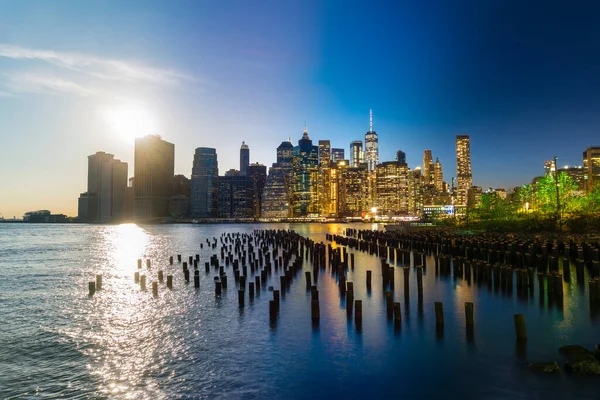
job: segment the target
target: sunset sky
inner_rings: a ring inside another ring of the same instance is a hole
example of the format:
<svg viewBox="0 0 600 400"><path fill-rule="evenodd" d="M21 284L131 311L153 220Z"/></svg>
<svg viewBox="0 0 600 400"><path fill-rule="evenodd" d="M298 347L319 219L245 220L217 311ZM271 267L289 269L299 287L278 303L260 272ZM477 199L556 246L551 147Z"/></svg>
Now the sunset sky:
<svg viewBox="0 0 600 400"><path fill-rule="evenodd" d="M374 128L379 134L380 161L393 160L398 149L405 151L410 168L420 165L425 147L441 160L446 182L455 174L455 134L470 134L474 185L511 188L543 173L543 161L558 155L560 165L580 165L582 150L591 145L600 145L600 7L595 2L523 1L273 1L0 1L0 213L7 218L40 208L76 216L78 194L86 191L87 155L104 150L127 162L132 176L134 137L152 132L175 144L175 172L190 176L195 147L216 147L220 173L238 166L241 141L250 145L250 160L268 165L275 161L275 147L290 136L294 143L301 137L305 120L311 140L330 139L333 147L349 148L350 141L363 138L368 126L369 108L373 108Z"/></svg>

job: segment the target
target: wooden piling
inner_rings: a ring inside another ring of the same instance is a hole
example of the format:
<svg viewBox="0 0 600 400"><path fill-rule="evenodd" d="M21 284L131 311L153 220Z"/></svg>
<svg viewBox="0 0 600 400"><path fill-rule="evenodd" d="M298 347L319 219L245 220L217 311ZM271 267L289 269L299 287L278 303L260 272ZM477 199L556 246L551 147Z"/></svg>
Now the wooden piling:
<svg viewBox="0 0 600 400"><path fill-rule="evenodd" d="M174 288L173 287L173 276L171 275L167 275L167 287L170 289Z"/></svg>
<svg viewBox="0 0 600 400"><path fill-rule="evenodd" d="M467 327L473 327L474 325L474 306L472 302L465 302L465 306L466 324Z"/></svg>
<svg viewBox="0 0 600 400"><path fill-rule="evenodd" d="M222 282L220 280L216 280L218 281L215 281L215 295L220 296L222 292Z"/></svg>
<svg viewBox="0 0 600 400"><path fill-rule="evenodd" d="M158 273L158 280L161 284L162 283L164 279L163 275L163 271L161 270L159 270Z"/></svg>
<svg viewBox="0 0 600 400"><path fill-rule="evenodd" d="M158 297L158 283L156 282L152 282L152 289L153 297Z"/></svg>
<svg viewBox="0 0 600 400"><path fill-rule="evenodd" d="M238 302L240 307L244 307L244 302L245 300L244 295L244 291L243 289L239 289L238 292Z"/></svg>
<svg viewBox="0 0 600 400"><path fill-rule="evenodd" d="M140 289L143 291L147 290L146 289L146 275L141 275L140 278Z"/></svg>
<svg viewBox="0 0 600 400"><path fill-rule="evenodd" d="M387 318L390 319L393 317L393 293L390 291L386 291L385 296L386 302Z"/></svg>
<svg viewBox="0 0 600 400"><path fill-rule="evenodd" d="M395 322L401 322L402 319L401 314L401 307L399 302L394 302L393 305L393 313Z"/></svg>
<svg viewBox="0 0 600 400"><path fill-rule="evenodd" d="M360 324L362 321L362 300L355 300L354 303L355 320L356 324Z"/></svg>
<svg viewBox="0 0 600 400"><path fill-rule="evenodd" d="M101 290L102 288L102 275L96 275L96 286L95 284L96 290Z"/></svg>
<svg viewBox="0 0 600 400"><path fill-rule="evenodd" d="M514 316L514 320L516 335L517 340L526 340L527 338L525 322L525 319L523 314L515 314Z"/></svg>
<svg viewBox="0 0 600 400"><path fill-rule="evenodd" d="M320 318L320 310L319 301L317 300L312 300L311 303L311 317L313 321L315 320L319 320Z"/></svg>
<svg viewBox="0 0 600 400"><path fill-rule="evenodd" d="M140 274L139 272L135 272L134 275L134 283L139 283L140 278Z"/></svg>
<svg viewBox="0 0 600 400"><path fill-rule="evenodd" d="M95 294L96 290L96 283L94 281L90 281L89 283L88 281L89 296L93 296Z"/></svg>
<svg viewBox="0 0 600 400"><path fill-rule="evenodd" d="M435 310L436 328L441 329L444 325L443 306L442 302L435 302L434 304Z"/></svg>
<svg viewBox="0 0 600 400"><path fill-rule="evenodd" d="M277 309L278 311L277 302L274 300L270 300L269 303L269 313L271 320L275 319L277 315Z"/></svg>

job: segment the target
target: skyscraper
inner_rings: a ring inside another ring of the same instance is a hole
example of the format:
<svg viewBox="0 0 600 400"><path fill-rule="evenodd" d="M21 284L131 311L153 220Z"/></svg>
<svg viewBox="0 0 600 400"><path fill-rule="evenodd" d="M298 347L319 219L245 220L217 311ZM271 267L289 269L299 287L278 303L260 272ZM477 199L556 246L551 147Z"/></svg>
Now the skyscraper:
<svg viewBox="0 0 600 400"><path fill-rule="evenodd" d="M406 164L406 154L402 150L398 150L396 153L396 161L402 164Z"/></svg>
<svg viewBox="0 0 600 400"><path fill-rule="evenodd" d="M409 171L407 165L393 161L380 163L376 169L376 202L379 213L390 215L403 214L408 214L409 202L408 196L409 192Z"/></svg>
<svg viewBox="0 0 600 400"><path fill-rule="evenodd" d="M191 183L191 198L190 203L191 213L193 218L213 218L217 216L218 186L218 165L216 149L200 147L195 150L192 172Z"/></svg>
<svg viewBox="0 0 600 400"><path fill-rule="evenodd" d="M340 216L351 217L360 217L362 212L367 210L367 203L368 185L364 183L367 182L368 172L365 164L363 163L358 167L349 167L345 161L342 160L337 163L338 175L338 212Z"/></svg>
<svg viewBox="0 0 600 400"><path fill-rule="evenodd" d="M114 158L114 155L102 152L98 152L88 157L88 174L87 193L84 193L80 196L78 213L80 218L89 222L111 222L124 220L126 216L127 174L128 164Z"/></svg>
<svg viewBox="0 0 600 400"><path fill-rule="evenodd" d="M425 149L424 151L423 160L422 175L426 184L430 184L432 179L431 175L434 171L432 169L433 164L432 157L432 153L430 149Z"/></svg>
<svg viewBox="0 0 600 400"><path fill-rule="evenodd" d="M217 213L218 218L254 218L256 210L255 200L256 192L256 185L252 177L241 175L231 175L229 176L220 176L217 178L218 182L218 190Z"/></svg>
<svg viewBox="0 0 600 400"><path fill-rule="evenodd" d="M277 149L277 162L271 165L262 196L261 213L261 218L285 218L289 217L290 211L289 205L291 180L292 160L292 153L294 148L290 141L283 141Z"/></svg>
<svg viewBox="0 0 600 400"><path fill-rule="evenodd" d="M318 147L312 145L312 141L309 137L305 127L302 138L298 142L298 146L294 146L292 161L291 203L292 217L306 216L318 213Z"/></svg>
<svg viewBox="0 0 600 400"><path fill-rule="evenodd" d="M244 141L242 144L240 150L240 175L246 175L250 157L248 144L247 146Z"/></svg>
<svg viewBox="0 0 600 400"><path fill-rule="evenodd" d="M140 220L165 217L169 215L168 210L172 187L172 180L174 176L174 144L164 141L159 135L148 135L135 140L134 171L134 219Z"/></svg>
<svg viewBox="0 0 600 400"><path fill-rule="evenodd" d="M365 162L367 162L369 172L370 171L374 171L376 167L379 163L378 148L378 137L377 132L373 131L372 122L372 108L370 111L370 122L369 131L365 135Z"/></svg>
<svg viewBox="0 0 600 400"><path fill-rule="evenodd" d="M332 148L331 151L331 161L335 163L336 163L341 160L344 160L345 154L345 152L343 148Z"/></svg>
<svg viewBox="0 0 600 400"><path fill-rule="evenodd" d="M443 181L442 164L440 163L438 158L436 156L436 161L434 165L434 179L433 179L435 187L438 192L442 192L443 190Z"/></svg>
<svg viewBox="0 0 600 400"><path fill-rule="evenodd" d="M470 152L470 135L456 135L457 174L456 179L457 192L455 205L467 205L468 190L472 187L472 176Z"/></svg>
<svg viewBox="0 0 600 400"><path fill-rule="evenodd" d="M355 140L350 143L350 166L356 168L360 164L364 162L363 145L362 140Z"/></svg>
<svg viewBox="0 0 600 400"><path fill-rule="evenodd" d="M248 166L247 176L254 180L255 188L255 216L260 218L261 214L261 209L263 198L263 193L266 182L267 176L267 171L266 166L258 163L253 163Z"/></svg>
<svg viewBox="0 0 600 400"><path fill-rule="evenodd" d="M600 182L600 147L589 147L583 153L583 158L584 176L586 180L586 184L585 186L588 193L592 191Z"/></svg>
<svg viewBox="0 0 600 400"><path fill-rule="evenodd" d="M331 152L330 140L319 140L318 145L318 151L319 165L329 164L330 160Z"/></svg>

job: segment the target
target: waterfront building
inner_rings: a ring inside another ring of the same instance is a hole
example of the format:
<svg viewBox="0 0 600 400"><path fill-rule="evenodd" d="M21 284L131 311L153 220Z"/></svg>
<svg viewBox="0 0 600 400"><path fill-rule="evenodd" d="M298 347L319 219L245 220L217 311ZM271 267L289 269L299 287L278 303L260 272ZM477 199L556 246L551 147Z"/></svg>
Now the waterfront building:
<svg viewBox="0 0 600 400"><path fill-rule="evenodd" d="M402 164L395 161L390 161L379 164L376 169L376 205L378 214L391 216L402 214L408 214L409 205L408 202L409 176L409 170L406 164Z"/></svg>
<svg viewBox="0 0 600 400"><path fill-rule="evenodd" d="M34 211L26 212L23 217L23 223L66 223L70 221L67 216L63 214L53 214L48 210L40 210Z"/></svg>
<svg viewBox="0 0 600 400"><path fill-rule="evenodd" d="M313 145L312 140L308 137L308 133L305 127L302 138L298 142L298 146L295 146L293 150L292 162L291 195L290 204L292 217L317 216L319 211L318 204L318 147Z"/></svg>
<svg viewBox="0 0 600 400"><path fill-rule="evenodd" d="M190 202L191 184L191 180L183 175L174 175L173 179L171 195L169 202L169 216L176 218L185 218L190 216Z"/></svg>
<svg viewBox="0 0 600 400"><path fill-rule="evenodd" d="M290 206L289 208L290 199L291 179L293 146L290 141L283 141L277 149L277 162L272 164L267 177L262 196L261 213L261 218L286 218L290 216Z"/></svg>
<svg viewBox="0 0 600 400"><path fill-rule="evenodd" d="M239 170L241 175L246 175L248 166L249 166L250 154L248 145L243 142L242 143L240 150L240 170Z"/></svg>
<svg viewBox="0 0 600 400"><path fill-rule="evenodd" d="M369 131L365 135L365 162L367 163L369 171L374 171L376 167L379 163L378 140L378 134L373 130L372 121L372 109L370 109L370 118Z"/></svg>
<svg viewBox="0 0 600 400"><path fill-rule="evenodd" d="M114 159L114 155L103 152L97 152L96 154L88 156L88 169L87 192L81 194L78 203L78 216L81 220L89 222L114 222L126 220L127 183L127 174L128 167L127 163Z"/></svg>
<svg viewBox="0 0 600 400"><path fill-rule="evenodd" d="M341 160L337 162L338 190L338 215L345 217L361 217L363 212L367 210L367 192L368 188L365 184L368 180L368 169L366 164L364 163L357 167L350 167L348 160Z"/></svg>
<svg viewBox="0 0 600 400"><path fill-rule="evenodd" d="M407 164L406 161L406 153L401 150L398 150L396 153L396 161L402 164Z"/></svg>
<svg viewBox="0 0 600 400"><path fill-rule="evenodd" d="M343 148L332 148L331 151L331 161L335 163L336 163L341 160L344 160L345 158L345 152Z"/></svg>
<svg viewBox="0 0 600 400"><path fill-rule="evenodd" d="M261 217L261 209L263 198L263 193L265 186L267 178L267 171L266 166L258 163L253 163L248 166L247 176L253 179L255 187L255 202L254 206L255 212L255 217Z"/></svg>
<svg viewBox="0 0 600 400"><path fill-rule="evenodd" d="M134 219L141 220L160 218L168 216L168 205L172 187L172 181L174 174L174 144L167 142L157 135L148 135L135 140L134 169Z"/></svg>
<svg viewBox="0 0 600 400"><path fill-rule="evenodd" d="M255 184L254 179L248 176L243 175L218 176L218 190L217 213L217 217L222 219L241 218L253 218L256 212L255 199Z"/></svg>
<svg viewBox="0 0 600 400"><path fill-rule="evenodd" d="M586 181L585 188L587 193L591 192L600 182L600 147L588 147L583 153L583 162L584 176Z"/></svg>
<svg viewBox="0 0 600 400"><path fill-rule="evenodd" d="M355 140L350 143L350 167L357 167L364 162L363 144L361 140Z"/></svg>
<svg viewBox="0 0 600 400"><path fill-rule="evenodd" d="M195 151L193 163L191 182L191 196L190 200L191 216L194 218L213 218L217 216L218 186L218 163L216 150L212 148L199 147Z"/></svg>
<svg viewBox="0 0 600 400"><path fill-rule="evenodd" d="M457 135L456 138L457 173L457 182L456 205L466 205L468 192L472 185L472 176L470 150L470 135Z"/></svg>

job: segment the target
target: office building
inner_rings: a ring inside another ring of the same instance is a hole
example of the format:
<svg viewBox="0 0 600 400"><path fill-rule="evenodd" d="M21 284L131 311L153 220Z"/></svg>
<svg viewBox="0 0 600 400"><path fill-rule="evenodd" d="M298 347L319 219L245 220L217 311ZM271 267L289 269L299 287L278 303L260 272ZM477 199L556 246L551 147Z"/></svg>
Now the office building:
<svg viewBox="0 0 600 400"><path fill-rule="evenodd" d="M444 189L443 181L442 164L440 163L438 158L436 156L436 161L434 165L433 172L433 182L435 187L438 192L442 192Z"/></svg>
<svg viewBox="0 0 600 400"><path fill-rule="evenodd" d="M218 186L218 164L216 150L213 148L198 147L195 151L191 180L191 196L190 200L191 216L194 218L214 218L217 216Z"/></svg>
<svg viewBox="0 0 600 400"><path fill-rule="evenodd" d="M267 176L267 171L266 166L258 163L253 163L248 166L247 176L253 179L255 187L255 217L261 217L261 210L263 198L263 192L266 184Z"/></svg>
<svg viewBox="0 0 600 400"><path fill-rule="evenodd" d="M318 202L318 146L313 146L312 141L308 136L308 133L305 127L302 138L298 142L298 146L294 146L292 161L291 198L290 204L292 217L317 216L319 211Z"/></svg>
<svg viewBox="0 0 600 400"><path fill-rule="evenodd" d="M600 183L600 147L588 147L583 153L583 166L585 177L586 182L585 186L586 188L586 192L589 193Z"/></svg>
<svg viewBox="0 0 600 400"><path fill-rule="evenodd" d="M340 160L337 164L338 188L338 215L345 217L361 217L363 212L367 210L367 185L365 185L368 176L368 172L366 164L362 164L358 167L350 167L348 160Z"/></svg>
<svg viewBox="0 0 600 400"><path fill-rule="evenodd" d="M318 145L318 151L319 165L329 164L331 156L331 148L330 141L328 140L319 140Z"/></svg>
<svg viewBox="0 0 600 400"><path fill-rule="evenodd" d="M250 154L248 145L247 145L243 141L240 150L240 175L246 175L247 173L247 169L250 161Z"/></svg>
<svg viewBox="0 0 600 400"><path fill-rule="evenodd" d="M372 121L372 108L370 111L370 118L369 131L365 135L365 155L364 157L368 167L368 171L374 171L376 167L379 163L378 140L378 134L373 130Z"/></svg>
<svg viewBox="0 0 600 400"><path fill-rule="evenodd" d="M434 169L433 164L432 153L430 149L424 149L423 161L422 174L424 181L425 185L431 184L433 180Z"/></svg>
<svg viewBox="0 0 600 400"><path fill-rule="evenodd" d="M261 218L271 218L278 219L290 217L290 209L289 205L290 199L291 182L292 160L292 155L294 148L290 141L283 141L277 149L277 162L272 164L267 177L262 196L261 213Z"/></svg>
<svg viewBox="0 0 600 400"><path fill-rule="evenodd" d="M362 140L355 140L350 143L350 167L357 167L364 162L363 145Z"/></svg>
<svg viewBox="0 0 600 400"><path fill-rule="evenodd" d="M398 150L396 153L396 161L402 164L407 164L406 161L406 154L402 150Z"/></svg>
<svg viewBox="0 0 600 400"><path fill-rule="evenodd" d="M343 148L332 148L331 151L331 161L335 163L336 163L341 160L344 160L345 158L345 152Z"/></svg>
<svg viewBox="0 0 600 400"><path fill-rule="evenodd" d="M470 154L470 135L456 135L456 147L457 167L456 186L457 189L455 205L466 205L468 192L472 185L471 159Z"/></svg>
<svg viewBox="0 0 600 400"><path fill-rule="evenodd" d="M172 187L172 181L174 174L174 144L164 141L159 135L148 135L135 140L134 171L134 219L140 221L165 217L169 215L168 210Z"/></svg>
<svg viewBox="0 0 600 400"><path fill-rule="evenodd" d="M404 164L399 163L395 161L385 162L378 165L376 169L376 206L378 210L378 214L390 216L408 214L409 205L408 203L409 175L408 167Z"/></svg>
<svg viewBox="0 0 600 400"><path fill-rule="evenodd" d="M255 184L254 179L248 176L243 175L239 175L222 176L218 177L218 190L217 213L217 217L223 219L243 219L254 218L256 210L255 201Z"/></svg>

